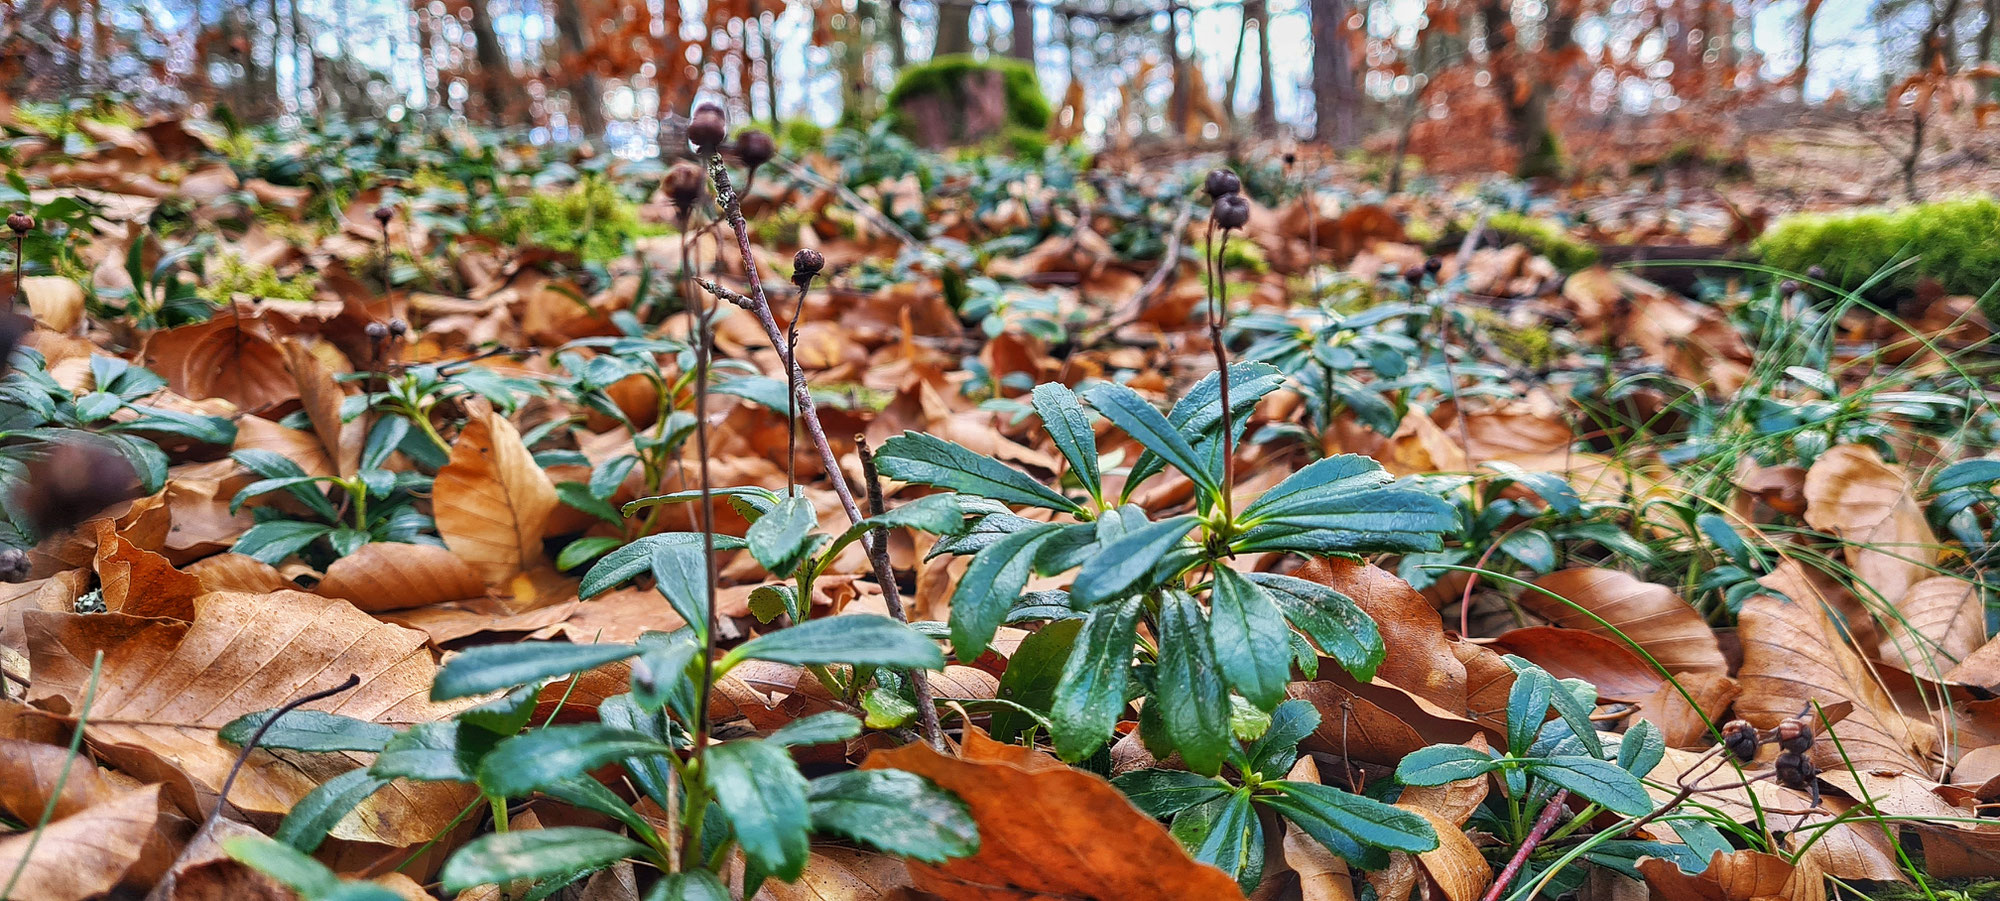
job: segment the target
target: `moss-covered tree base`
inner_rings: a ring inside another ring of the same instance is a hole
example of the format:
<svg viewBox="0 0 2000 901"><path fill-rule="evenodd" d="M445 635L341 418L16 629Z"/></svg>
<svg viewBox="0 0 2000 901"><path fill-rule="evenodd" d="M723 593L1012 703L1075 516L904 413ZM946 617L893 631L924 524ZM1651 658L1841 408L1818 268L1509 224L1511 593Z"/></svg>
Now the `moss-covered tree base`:
<svg viewBox="0 0 2000 901"><path fill-rule="evenodd" d="M1937 279L1949 294L1986 297L1985 310L1990 317L1996 313L1995 297L1989 297L2000 277L2000 202L1989 196L1968 196L1891 209L1877 209L1831 214L1796 214L1777 221L1752 247L1765 263L1790 272L1805 273L1817 266L1827 281L1850 290L1861 288L1879 273L1916 258L1875 282L1869 292L1880 300L1911 292L1922 277Z"/></svg>
<svg viewBox="0 0 2000 901"><path fill-rule="evenodd" d="M924 147L935 150L978 143L1012 132L1045 130L1051 115L1049 103L1042 93L1032 67L1023 61L1008 58L981 60L966 55L950 55L904 69L886 99L898 131Z"/></svg>

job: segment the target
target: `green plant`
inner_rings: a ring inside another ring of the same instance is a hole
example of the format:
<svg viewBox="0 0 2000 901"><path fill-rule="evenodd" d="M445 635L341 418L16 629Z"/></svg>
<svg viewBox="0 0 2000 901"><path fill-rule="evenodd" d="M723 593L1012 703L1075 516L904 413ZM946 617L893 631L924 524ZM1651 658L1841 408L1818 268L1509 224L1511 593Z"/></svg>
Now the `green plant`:
<svg viewBox="0 0 2000 901"><path fill-rule="evenodd" d="M1935 278L1952 294L1987 297L2000 279L2000 250L1990 238L2000 227L2000 202L1989 196L1965 196L1891 209L1871 209L1831 214L1801 213L1780 218L1753 244L1753 250L1768 266L1800 273L1812 268L1825 273L1825 280L1845 290L1859 290L1868 284L1876 297L1910 291L1921 277ZM1912 258L1912 263L1887 271Z"/></svg>
<svg viewBox="0 0 2000 901"><path fill-rule="evenodd" d="M1233 742L1228 758L1229 775L1207 776L1182 770L1146 768L1124 774L1112 780L1145 814L1171 822L1171 833L1200 861L1229 873L1249 895L1261 881L1268 840L1259 812L1268 812L1349 860L1375 870L1387 866L1389 850L1421 852L1437 847L1437 836L1423 816L1325 785L1283 778L1300 758L1297 744L1319 727L1320 715L1310 702L1294 699L1277 705L1263 734L1252 742Z"/></svg>
<svg viewBox="0 0 2000 901"><path fill-rule="evenodd" d="M143 400L167 387L165 380L153 372L110 356L92 355L90 362L93 389L78 396L55 380L47 370L45 357L31 349L18 349L12 359L13 371L0 381L0 481L20 485L31 462L50 453L60 443L86 443L110 449L131 464L143 493L156 493L165 485L170 460L158 442L180 440L224 448L235 442L236 426L225 418L190 414L144 404ZM0 523L0 545L27 544L37 525L6 509Z"/></svg>
<svg viewBox="0 0 2000 901"><path fill-rule="evenodd" d="M252 498L281 491L302 505L311 518L304 520L284 508L267 505L255 509L256 524L239 537L232 551L275 564L297 553L318 564L346 556L373 541L443 545L434 534L435 522L416 507L417 496L428 493L432 478L413 471L392 471L382 468L408 427L403 419L384 418L370 431L357 472L351 477L309 475L290 459L269 450L244 449L230 456L260 478L237 492L230 505L232 514ZM336 498L329 498L326 489L337 490Z"/></svg>
<svg viewBox="0 0 2000 901"><path fill-rule="evenodd" d="M510 413L518 408L524 397L547 395L547 388L538 380L505 374L477 365L470 359L406 366L392 366L380 358L372 363L388 370L345 373L338 379L362 384L363 392L345 396L340 412L344 423L371 412L402 422L406 427L383 433L394 438L386 450L401 450L422 467L435 472L451 458L452 445L445 440L436 420L457 401L472 397L483 398L497 409ZM378 343L386 351L387 340ZM374 431L383 431L379 421Z"/></svg>
<svg viewBox="0 0 2000 901"><path fill-rule="evenodd" d="M610 179L588 174L573 187L562 191L541 190L504 209L490 235L506 244L524 243L575 254L584 261L604 262L625 255L631 239L650 231L638 221L635 206L620 195L618 188Z"/></svg>
<svg viewBox="0 0 2000 901"><path fill-rule="evenodd" d="M1242 358L1271 364L1287 377L1287 385L1307 399L1316 433L1324 433L1342 407L1352 411L1360 422L1382 434L1392 434L1403 419L1411 397L1402 380L1410 371L1410 360L1420 358L1419 328L1430 309L1406 303L1383 303L1346 315L1325 307L1286 314L1250 313L1235 320L1236 333L1253 338Z"/></svg>

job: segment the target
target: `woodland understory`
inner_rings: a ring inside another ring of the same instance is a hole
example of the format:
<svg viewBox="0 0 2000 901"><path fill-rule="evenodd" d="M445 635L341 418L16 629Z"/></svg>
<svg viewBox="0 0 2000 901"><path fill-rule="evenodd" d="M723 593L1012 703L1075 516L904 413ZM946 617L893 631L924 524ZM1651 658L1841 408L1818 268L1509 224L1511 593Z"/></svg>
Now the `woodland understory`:
<svg viewBox="0 0 2000 901"><path fill-rule="evenodd" d="M1255 143L1125 157L1054 145L1032 154L926 152L886 127L781 141L697 107L682 147L645 160L449 124L322 121L290 130L104 107L4 124L5 310L0 320L0 897L16 899L1115 899L1963 899L2000 897L2000 610L1991 591L2000 517L1993 327L1969 281L1992 259L1993 202L1961 197L1888 222L1912 238L1867 272L1723 193L1419 176L1413 190L1384 192L1379 165L1314 147ZM1975 222L1969 252L1947 243L1952 216Z"/></svg>

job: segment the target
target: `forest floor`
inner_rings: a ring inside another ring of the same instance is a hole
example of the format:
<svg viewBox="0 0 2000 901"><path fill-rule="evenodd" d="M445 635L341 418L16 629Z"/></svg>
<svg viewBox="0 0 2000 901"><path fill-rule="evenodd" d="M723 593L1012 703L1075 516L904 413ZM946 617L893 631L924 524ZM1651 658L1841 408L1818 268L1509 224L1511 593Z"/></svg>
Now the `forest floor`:
<svg viewBox="0 0 2000 901"><path fill-rule="evenodd" d="M4 123L9 364L0 414L0 898L334 898L1211 899L1992 897L2000 862L2000 614L1988 582L2000 513L1993 333L1974 294L1921 259L1856 292L1847 272L1770 269L1757 238L1783 213L1886 201L1899 191L1891 149L1835 124L1750 140L1750 183L1686 173L1555 187L1418 177L1411 193L1383 198L1362 167L1270 152L1186 155L1127 167L1058 149L1039 159L926 154L881 128L766 155L739 137L709 170L447 130L240 131L111 111ZM1992 187L1985 138L1955 142L1927 186Z"/></svg>

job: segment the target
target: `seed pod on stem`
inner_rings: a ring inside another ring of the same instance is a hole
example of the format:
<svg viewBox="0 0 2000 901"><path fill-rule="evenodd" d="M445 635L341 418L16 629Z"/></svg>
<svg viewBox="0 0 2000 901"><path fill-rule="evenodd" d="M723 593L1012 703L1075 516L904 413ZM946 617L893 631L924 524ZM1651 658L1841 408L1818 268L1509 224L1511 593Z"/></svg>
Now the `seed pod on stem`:
<svg viewBox="0 0 2000 901"><path fill-rule="evenodd" d="M712 102L705 102L695 108L687 130L688 141L704 156L715 153L726 138L726 116L722 107Z"/></svg>

